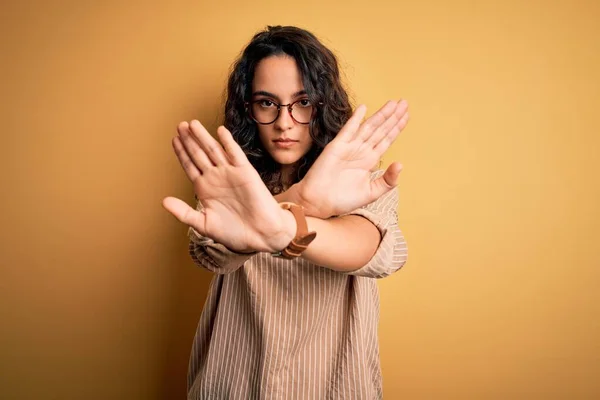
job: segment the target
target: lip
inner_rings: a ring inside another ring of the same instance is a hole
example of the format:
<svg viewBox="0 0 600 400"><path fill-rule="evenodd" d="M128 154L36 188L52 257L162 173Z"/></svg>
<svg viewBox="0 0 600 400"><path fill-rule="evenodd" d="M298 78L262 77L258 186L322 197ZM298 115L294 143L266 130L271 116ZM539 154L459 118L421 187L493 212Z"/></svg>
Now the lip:
<svg viewBox="0 0 600 400"><path fill-rule="evenodd" d="M275 142L298 142L298 140L296 140L289 138L279 138L277 139L272 140Z"/></svg>
<svg viewBox="0 0 600 400"><path fill-rule="evenodd" d="M279 139L273 140L273 141L276 146L280 148L289 148L298 143L298 141L287 138L281 138L283 139Z"/></svg>
<svg viewBox="0 0 600 400"><path fill-rule="evenodd" d="M285 149L293 147L297 142L298 141L274 141L275 146L279 148Z"/></svg>

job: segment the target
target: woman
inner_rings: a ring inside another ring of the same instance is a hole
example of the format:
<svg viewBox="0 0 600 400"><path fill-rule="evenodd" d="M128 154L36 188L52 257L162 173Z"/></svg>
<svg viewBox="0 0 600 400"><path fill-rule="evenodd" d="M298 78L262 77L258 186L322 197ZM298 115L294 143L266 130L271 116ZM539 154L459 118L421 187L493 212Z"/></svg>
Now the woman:
<svg viewBox="0 0 600 400"><path fill-rule="evenodd" d="M162 201L165 208L190 228L190 253L195 263L215 273L193 344L188 377L189 399L234 399L291 397L301 399L382 398L382 388L377 335L379 299L375 278L385 277L399 269L406 262L406 244L397 224L398 193L395 188L402 165L394 163L385 171L371 172L408 120L406 101L390 101L362 124L367 109L360 105L354 113L341 83L336 57L312 34L299 28L276 26L255 35L235 64L229 79L224 124L217 131L219 144L198 121L181 122L172 145L187 175L193 183L198 202L197 211L172 196Z"/></svg>

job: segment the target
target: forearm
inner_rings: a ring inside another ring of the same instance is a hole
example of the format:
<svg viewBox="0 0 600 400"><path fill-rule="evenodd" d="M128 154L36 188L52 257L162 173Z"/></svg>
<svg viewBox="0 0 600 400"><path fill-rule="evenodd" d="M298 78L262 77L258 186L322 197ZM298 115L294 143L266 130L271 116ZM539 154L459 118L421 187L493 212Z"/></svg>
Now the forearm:
<svg viewBox="0 0 600 400"><path fill-rule="evenodd" d="M353 215L323 219L311 217L305 208L306 217L309 231L317 231L317 237L303 253L301 257L315 264L337 271L350 272L358 269L367 264L374 254L379 244L381 236L377 228L369 221L361 216ZM293 185L290 189L273 197L279 202L290 202L301 204L300 199ZM296 223L288 216L290 225Z"/></svg>
<svg viewBox="0 0 600 400"><path fill-rule="evenodd" d="M302 254L302 258L313 263L336 271L347 272L358 270L369 262L378 248L381 238L380 233L373 223L360 216L354 215L332 218L325 220L311 217L307 217L309 231L317 231L317 237Z"/></svg>
<svg viewBox="0 0 600 400"><path fill-rule="evenodd" d="M317 237L302 254L303 258L313 263L334 270L355 275L374 278L383 278L400 269L405 263L407 259L407 249L404 237L397 224L398 191L394 189L363 209L357 209L351 214L324 220L310 216L309 209L305 208L309 231L317 231ZM302 205L292 187L287 191L275 197L278 202L289 201ZM289 212L284 214L292 236L296 228L293 216Z"/></svg>

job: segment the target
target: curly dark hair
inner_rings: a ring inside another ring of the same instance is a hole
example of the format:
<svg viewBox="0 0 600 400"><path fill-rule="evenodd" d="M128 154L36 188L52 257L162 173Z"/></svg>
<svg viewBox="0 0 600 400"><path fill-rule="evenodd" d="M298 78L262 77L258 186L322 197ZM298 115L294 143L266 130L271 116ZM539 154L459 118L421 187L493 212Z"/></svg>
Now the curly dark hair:
<svg viewBox="0 0 600 400"><path fill-rule="evenodd" d="M340 73L336 56L311 33L301 28L290 26L268 26L264 31L257 32L232 66L227 86L224 121L224 126L229 130L265 183L273 195L283 191L283 183L281 179L280 166L265 150L259 138L257 125L246 112L245 103L251 100L254 71L259 62L266 57L286 55L295 59L303 80L304 88L311 103L317 106L315 115L309 126L309 131L313 141L313 145L306 155L300 160L294 174L292 184L301 180L328 143L335 137L352 114L352 107L347 93L341 82Z"/></svg>

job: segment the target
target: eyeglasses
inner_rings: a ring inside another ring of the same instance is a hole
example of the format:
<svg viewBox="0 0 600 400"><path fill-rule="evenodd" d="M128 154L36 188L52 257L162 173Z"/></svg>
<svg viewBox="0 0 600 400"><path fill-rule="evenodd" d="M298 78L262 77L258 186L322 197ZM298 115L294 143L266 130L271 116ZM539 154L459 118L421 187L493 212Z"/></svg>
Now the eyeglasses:
<svg viewBox="0 0 600 400"><path fill-rule="evenodd" d="M309 124L313 116L316 109L310 102L308 99L301 99L289 104L278 104L270 100L264 99L263 99L245 103L246 110L254 121L260 124L266 125L274 123L279 117L281 108L286 107L291 117L296 123L303 124Z"/></svg>

